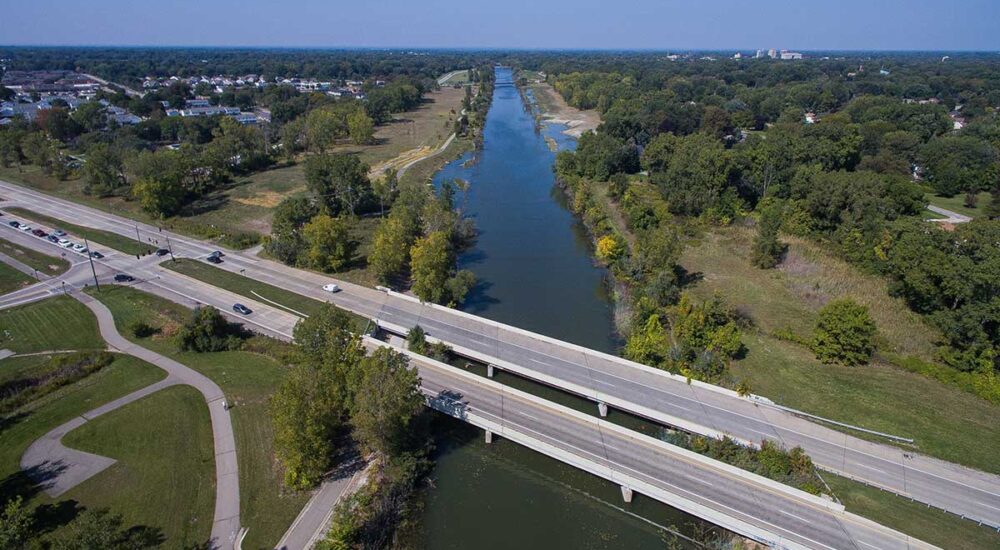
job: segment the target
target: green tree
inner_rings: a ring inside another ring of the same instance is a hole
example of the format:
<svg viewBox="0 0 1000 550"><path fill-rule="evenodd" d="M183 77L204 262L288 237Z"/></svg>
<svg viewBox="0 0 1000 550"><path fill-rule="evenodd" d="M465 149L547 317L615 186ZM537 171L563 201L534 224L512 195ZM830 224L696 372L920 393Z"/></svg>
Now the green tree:
<svg viewBox="0 0 1000 550"><path fill-rule="evenodd" d="M717 207L721 204L726 191L729 187L731 173L733 168L730 155L719 141L705 134L693 134L678 140L667 170L658 176L654 174L653 180L661 189L674 213L690 215L698 215L712 207Z"/></svg>
<svg viewBox="0 0 1000 550"><path fill-rule="evenodd" d="M83 192L101 197L113 195L123 189L126 185L124 161L119 153L106 144L99 144L89 149L84 170L87 182Z"/></svg>
<svg viewBox="0 0 1000 550"><path fill-rule="evenodd" d="M68 525L60 537L52 541L51 549L56 550L91 550L95 549L110 550L134 550L159 546L158 534L148 529L136 528L125 528L122 515L112 514L106 509L88 510L84 511Z"/></svg>
<svg viewBox="0 0 1000 550"><path fill-rule="evenodd" d="M780 261L787 246L779 241L779 230L781 226L783 214L783 204L777 201L765 201L760 208L760 215L757 225L757 231L753 243L751 258L752 263L759 268L768 269L775 267Z"/></svg>
<svg viewBox="0 0 1000 550"><path fill-rule="evenodd" d="M28 543L34 533L34 524L33 511L25 505L22 496L17 496L6 502L0 515L0 548L15 550L28 547Z"/></svg>
<svg viewBox="0 0 1000 550"><path fill-rule="evenodd" d="M372 186L375 196L379 199L380 207L380 215L384 218L385 212L385 208L387 204L392 204L398 193L398 175L395 169L389 168L382 177L372 182Z"/></svg>
<svg viewBox="0 0 1000 550"><path fill-rule="evenodd" d="M347 124L343 117L329 108L322 108L311 111L306 117L305 131L309 148L314 151L320 153L332 146L337 140L348 135Z"/></svg>
<svg viewBox="0 0 1000 550"><path fill-rule="evenodd" d="M180 184L159 179L139 179L132 184L131 189L132 196L137 199L142 209L152 215L162 218L170 217L178 213L186 202L187 192Z"/></svg>
<svg viewBox="0 0 1000 550"><path fill-rule="evenodd" d="M423 300L438 303L442 303L447 297L445 284L449 277L449 273L452 265L452 254L450 242L447 234L442 231L436 231L416 241L410 250L413 282L412 289L415 294Z"/></svg>
<svg viewBox="0 0 1000 550"><path fill-rule="evenodd" d="M838 363L846 365L858 365L868 363L874 351L876 327L866 307L848 298L831 301L820 310L814 330L811 346L818 359L825 363Z"/></svg>
<svg viewBox="0 0 1000 550"><path fill-rule="evenodd" d="M265 251L279 260L286 264L295 265L306 246L306 242L302 234L302 227L317 214L317 209L313 201L306 197L291 197L285 199L275 208L272 220L272 232L265 244Z"/></svg>
<svg viewBox="0 0 1000 550"><path fill-rule="evenodd" d="M333 218L324 214L319 214L303 227L302 234L308 246L307 257L309 264L313 267L326 272L335 272L344 268L351 260L355 246L349 231L348 225L342 218Z"/></svg>
<svg viewBox="0 0 1000 550"><path fill-rule="evenodd" d="M345 213L355 215L360 204L372 195L371 183L367 174L369 168L354 155L334 155L320 154L308 157L305 164L305 176L308 187L328 215L335 216Z"/></svg>
<svg viewBox="0 0 1000 550"><path fill-rule="evenodd" d="M80 105L72 114L71 116L82 129L88 132L93 132L101 129L105 127L107 123L107 116L105 108L100 102L94 101L90 101Z"/></svg>
<svg viewBox="0 0 1000 550"><path fill-rule="evenodd" d="M238 347L240 331L237 325L232 324L215 308L211 306L195 308L190 320L182 327L178 334L178 341L180 349L184 351L208 352L224 351Z"/></svg>
<svg viewBox="0 0 1000 550"><path fill-rule="evenodd" d="M380 348L361 362L362 375L357 391L351 417L355 437L364 449L385 456L393 456L407 448L411 422L423 408L424 398L420 388L420 379L416 369L410 366L406 356L387 348Z"/></svg>
<svg viewBox="0 0 1000 550"><path fill-rule="evenodd" d="M943 136L932 140L925 145L921 153L927 179L937 194L952 196L966 192L978 192L990 188L997 179L999 168L997 151L987 142L969 136Z"/></svg>
<svg viewBox="0 0 1000 550"><path fill-rule="evenodd" d="M352 141L358 145L364 145L372 143L374 136L374 121L364 111L360 109L348 115L347 120L348 131Z"/></svg>
<svg viewBox="0 0 1000 550"><path fill-rule="evenodd" d="M410 258L410 251L416 237L416 229L412 220L394 210L393 213L381 223L375 231L373 248L368 260L369 265L380 281L388 284L405 274Z"/></svg>

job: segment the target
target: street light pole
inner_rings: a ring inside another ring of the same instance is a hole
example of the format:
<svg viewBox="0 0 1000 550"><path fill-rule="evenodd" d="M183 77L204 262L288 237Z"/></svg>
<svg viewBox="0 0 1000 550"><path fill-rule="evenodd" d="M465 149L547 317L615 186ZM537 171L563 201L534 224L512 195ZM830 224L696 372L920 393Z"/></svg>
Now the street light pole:
<svg viewBox="0 0 1000 550"><path fill-rule="evenodd" d="M96 269L94 265L93 258L89 247L89 243L85 237L84 237L87 254L90 265L94 279L96 290L100 291L98 279L96 273Z"/></svg>
<svg viewBox="0 0 1000 550"><path fill-rule="evenodd" d="M135 226L137 236L137 240L141 245L141 237L139 231L138 225L136 223Z"/></svg>
<svg viewBox="0 0 1000 550"><path fill-rule="evenodd" d="M172 252L172 247L169 240L169 237L166 237L166 240L168 248L169 253L172 261L176 261L175 260L174 256Z"/></svg>

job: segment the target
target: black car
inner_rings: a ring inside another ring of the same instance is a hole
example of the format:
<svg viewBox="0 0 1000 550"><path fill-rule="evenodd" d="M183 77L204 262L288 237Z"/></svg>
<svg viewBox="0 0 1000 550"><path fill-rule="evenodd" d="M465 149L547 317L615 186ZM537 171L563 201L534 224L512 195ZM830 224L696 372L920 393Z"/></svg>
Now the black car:
<svg viewBox="0 0 1000 550"><path fill-rule="evenodd" d="M131 282L135 280L133 276L126 274L117 274L113 277L115 282Z"/></svg>
<svg viewBox="0 0 1000 550"><path fill-rule="evenodd" d="M49 235L45 238L49 241L53 243L58 243L60 239L57 236L53 235Z"/></svg>
<svg viewBox="0 0 1000 550"><path fill-rule="evenodd" d="M20 227L20 223L16 221L12 221L8 223L8 225L14 228L18 228Z"/></svg>
<svg viewBox="0 0 1000 550"><path fill-rule="evenodd" d="M89 253L91 257L97 259L101 259L105 256L101 253L96 251L93 251Z"/></svg>
<svg viewBox="0 0 1000 550"><path fill-rule="evenodd" d="M222 252L218 250L214 251L208 256L211 257L222 257L226 255Z"/></svg>
<svg viewBox="0 0 1000 550"><path fill-rule="evenodd" d="M160 248L161 249L156 250L155 254L161 257L167 255L169 252L169 250Z"/></svg>
<svg viewBox="0 0 1000 550"><path fill-rule="evenodd" d="M222 259L220 257L216 256L209 256L205 259L209 262L214 264L218 264L222 263Z"/></svg>
<svg viewBox="0 0 1000 550"><path fill-rule="evenodd" d="M238 303L233 305L233 310L238 313L245 315L250 315L253 311L244 305Z"/></svg>

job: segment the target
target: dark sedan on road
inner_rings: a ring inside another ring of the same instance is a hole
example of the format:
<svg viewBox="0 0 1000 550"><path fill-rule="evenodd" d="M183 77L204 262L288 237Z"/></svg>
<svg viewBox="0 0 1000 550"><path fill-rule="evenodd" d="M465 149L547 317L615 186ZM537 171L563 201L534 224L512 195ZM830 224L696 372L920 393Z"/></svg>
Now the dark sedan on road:
<svg viewBox="0 0 1000 550"><path fill-rule="evenodd" d="M53 243L58 243L60 239L59 238L58 236L53 235L49 235L45 238L49 241Z"/></svg>
<svg viewBox="0 0 1000 550"><path fill-rule="evenodd" d="M237 303L232 306L234 311L243 315L248 315L252 313L252 310L242 304Z"/></svg>
<svg viewBox="0 0 1000 550"><path fill-rule="evenodd" d="M222 259L220 257L216 256L209 256L206 258L206 262L207 261L214 264L220 264L222 263Z"/></svg>
<svg viewBox="0 0 1000 550"><path fill-rule="evenodd" d="M133 276L126 274L116 274L114 277L114 281L119 283L124 282L131 282L135 280Z"/></svg>
<svg viewBox="0 0 1000 550"><path fill-rule="evenodd" d="M18 228L20 227L20 223L16 221L12 221L8 222L8 225L14 228Z"/></svg>
<svg viewBox="0 0 1000 550"><path fill-rule="evenodd" d="M169 251L170 250L161 248L157 250L156 250L155 254L160 257L167 255Z"/></svg>

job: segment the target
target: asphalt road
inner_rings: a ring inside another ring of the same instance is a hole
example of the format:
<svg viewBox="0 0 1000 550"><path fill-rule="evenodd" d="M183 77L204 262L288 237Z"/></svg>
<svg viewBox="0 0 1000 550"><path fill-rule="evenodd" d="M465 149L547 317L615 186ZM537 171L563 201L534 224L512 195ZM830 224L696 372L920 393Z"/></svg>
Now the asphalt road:
<svg viewBox="0 0 1000 550"><path fill-rule="evenodd" d="M865 441L707 385L692 384L633 363L463 313L421 304L372 289L337 281L344 291L333 296L320 290L321 285L334 279L227 250L224 263L218 266L288 290L334 303L357 313L405 327L420 325L432 336L495 359L497 364L517 370L522 374L637 414L702 433L726 433L745 442L771 438L787 446L801 445L818 466L994 526L1000 526L1000 477L915 454L907 454L895 447ZM169 238L176 256L200 258L219 247L56 198L0 181L0 190L7 201L58 218L130 236L139 228L144 240ZM154 292L162 295L193 296L192 301L207 300L192 280L178 278L154 265L155 257L138 260L130 256L112 255L101 261L107 268L141 272ZM234 295L224 301L247 303L256 313L243 320L287 338L296 319L284 312L268 317L268 308ZM226 292L208 287L208 294L225 296Z"/></svg>

